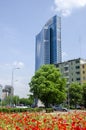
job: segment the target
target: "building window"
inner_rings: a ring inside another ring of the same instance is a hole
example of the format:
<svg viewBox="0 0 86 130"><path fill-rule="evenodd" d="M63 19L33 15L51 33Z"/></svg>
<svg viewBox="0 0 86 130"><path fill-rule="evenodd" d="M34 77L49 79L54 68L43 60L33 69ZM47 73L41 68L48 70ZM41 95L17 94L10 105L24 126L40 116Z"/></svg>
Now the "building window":
<svg viewBox="0 0 86 130"><path fill-rule="evenodd" d="M76 66L76 69L79 69L80 67L81 66Z"/></svg>
<svg viewBox="0 0 86 130"><path fill-rule="evenodd" d="M85 74L85 71L83 71L83 74Z"/></svg>
<svg viewBox="0 0 86 130"><path fill-rule="evenodd" d="M76 74L80 74L80 72L76 72Z"/></svg>
<svg viewBox="0 0 86 130"><path fill-rule="evenodd" d="M79 60L76 60L76 63L79 63Z"/></svg>
<svg viewBox="0 0 86 130"><path fill-rule="evenodd" d="M76 78L77 81L81 80L79 79L81 78Z"/></svg>
<svg viewBox="0 0 86 130"><path fill-rule="evenodd" d="M68 71L68 67L64 67L64 70L67 71Z"/></svg>
<svg viewBox="0 0 86 130"><path fill-rule="evenodd" d="M73 77L72 80L73 82Z"/></svg>
<svg viewBox="0 0 86 130"><path fill-rule="evenodd" d="M56 63L56 67L59 67L58 63L57 65Z"/></svg>
<svg viewBox="0 0 86 130"><path fill-rule="evenodd" d="M82 65L82 68L84 68L84 65Z"/></svg>

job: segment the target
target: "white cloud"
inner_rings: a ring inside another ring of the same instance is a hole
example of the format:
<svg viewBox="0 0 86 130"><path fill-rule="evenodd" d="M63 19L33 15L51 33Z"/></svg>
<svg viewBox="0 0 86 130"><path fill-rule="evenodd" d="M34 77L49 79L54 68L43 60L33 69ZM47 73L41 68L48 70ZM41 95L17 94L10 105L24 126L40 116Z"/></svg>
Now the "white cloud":
<svg viewBox="0 0 86 130"><path fill-rule="evenodd" d="M64 16L66 16L70 14L71 14L72 10L74 9L81 8L86 6L86 0L54 0L55 7L54 5L53 9L54 11L59 12Z"/></svg>
<svg viewBox="0 0 86 130"><path fill-rule="evenodd" d="M23 68L24 67L24 63L20 61L20 62L15 61L13 64L14 68L15 67Z"/></svg>
<svg viewBox="0 0 86 130"><path fill-rule="evenodd" d="M15 68L13 67L23 68L24 67L24 63L20 61L18 62L19 61L15 61L12 63L0 64L0 68L5 68L3 69L10 68Z"/></svg>

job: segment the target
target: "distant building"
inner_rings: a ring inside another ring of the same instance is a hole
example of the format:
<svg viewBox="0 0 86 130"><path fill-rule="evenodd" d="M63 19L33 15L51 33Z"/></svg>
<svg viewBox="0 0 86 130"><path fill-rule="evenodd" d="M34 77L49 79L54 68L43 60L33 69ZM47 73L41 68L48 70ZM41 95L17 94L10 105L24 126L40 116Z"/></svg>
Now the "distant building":
<svg viewBox="0 0 86 130"><path fill-rule="evenodd" d="M2 99L2 85L0 83L0 102Z"/></svg>
<svg viewBox="0 0 86 130"><path fill-rule="evenodd" d="M71 84L73 82L77 82L82 83L80 84L86 83L86 60L79 58L71 60L56 64L56 68L57 66L60 70L62 74L67 80L67 84Z"/></svg>
<svg viewBox="0 0 86 130"><path fill-rule="evenodd" d="M61 17L55 15L54 17L53 17L49 20L48 21L44 26L40 33L36 36L36 40L35 55L35 70L38 70L40 67L41 66L45 64L53 64L60 63L62 60L61 45Z"/></svg>
<svg viewBox="0 0 86 130"><path fill-rule="evenodd" d="M5 85L5 86L3 90L3 99L4 99L8 96L13 96L14 94L14 90L12 86L10 85Z"/></svg>

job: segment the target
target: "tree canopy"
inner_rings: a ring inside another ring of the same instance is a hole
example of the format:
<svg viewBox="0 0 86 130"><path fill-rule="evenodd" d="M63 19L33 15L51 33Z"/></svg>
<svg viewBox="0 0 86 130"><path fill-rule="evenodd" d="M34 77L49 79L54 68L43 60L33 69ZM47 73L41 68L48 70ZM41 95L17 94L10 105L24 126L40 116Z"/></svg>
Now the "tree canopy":
<svg viewBox="0 0 86 130"><path fill-rule="evenodd" d="M69 93L70 101L70 105L74 105L76 109L76 106L81 104L82 98L82 87L79 83L75 82L76 83L72 83L69 88Z"/></svg>
<svg viewBox="0 0 86 130"><path fill-rule="evenodd" d="M85 82L82 86L83 91L82 94L83 104L86 109L86 84Z"/></svg>
<svg viewBox="0 0 86 130"><path fill-rule="evenodd" d="M37 70L35 74L32 78L30 84L29 82L30 88L30 92L32 92L34 96L34 98L38 98L39 99L43 102L46 107L47 107L51 104L59 104L63 102L66 98L66 81L62 76L58 68L57 68L53 65L44 65L42 66L41 66L39 70Z"/></svg>

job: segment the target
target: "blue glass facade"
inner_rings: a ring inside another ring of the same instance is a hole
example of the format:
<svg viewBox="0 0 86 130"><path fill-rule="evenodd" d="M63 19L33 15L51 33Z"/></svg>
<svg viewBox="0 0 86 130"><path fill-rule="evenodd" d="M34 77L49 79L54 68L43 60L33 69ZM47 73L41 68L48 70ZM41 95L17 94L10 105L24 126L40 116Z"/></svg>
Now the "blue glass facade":
<svg viewBox="0 0 86 130"><path fill-rule="evenodd" d="M44 26L40 33L36 36L36 44L35 57L36 55L35 60L35 70L39 69L41 65L46 64L53 64L60 63L62 61L61 46L61 18L55 15L55 16L50 19Z"/></svg>

